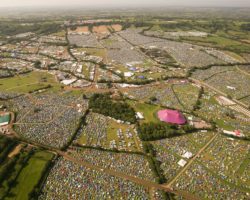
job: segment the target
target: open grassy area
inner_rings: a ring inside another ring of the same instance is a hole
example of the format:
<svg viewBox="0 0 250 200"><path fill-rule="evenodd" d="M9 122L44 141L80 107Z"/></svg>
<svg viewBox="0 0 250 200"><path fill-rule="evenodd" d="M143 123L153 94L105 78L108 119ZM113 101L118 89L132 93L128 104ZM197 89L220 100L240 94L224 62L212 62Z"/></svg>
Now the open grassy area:
<svg viewBox="0 0 250 200"><path fill-rule="evenodd" d="M226 124L223 119L216 119L215 122L218 127L226 130L233 131L234 131L234 128L230 125Z"/></svg>
<svg viewBox="0 0 250 200"><path fill-rule="evenodd" d="M128 103L134 108L136 112L140 112L143 113L145 119L142 121L146 123L151 122L159 122L159 121L157 117L157 111L158 111L162 108L158 105L153 105L144 103L140 103L135 101L130 100L126 102Z"/></svg>
<svg viewBox="0 0 250 200"><path fill-rule="evenodd" d="M24 200L29 198L28 195L33 189L42 177L42 173L47 163L53 158L53 154L47 152L39 151L38 151L30 158L27 164L22 170L17 178L17 182L15 186L10 191L9 195L7 199Z"/></svg>
<svg viewBox="0 0 250 200"><path fill-rule="evenodd" d="M30 72L32 73L25 74L18 76L12 77L10 78L0 79L0 89L1 91L18 92L25 93L43 88L49 85L50 85L55 89L59 89L60 85L60 84L56 82L55 78L51 75L47 73L43 72Z"/></svg>

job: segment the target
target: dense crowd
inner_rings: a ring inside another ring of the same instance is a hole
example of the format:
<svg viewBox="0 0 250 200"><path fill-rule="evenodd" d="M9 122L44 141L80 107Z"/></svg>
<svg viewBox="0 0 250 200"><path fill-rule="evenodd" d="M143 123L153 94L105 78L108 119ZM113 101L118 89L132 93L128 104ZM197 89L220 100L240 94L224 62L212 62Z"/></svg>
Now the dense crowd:
<svg viewBox="0 0 250 200"><path fill-rule="evenodd" d="M112 81L110 82L116 81L120 81L121 79L120 77L113 73L103 69L98 69L98 81L104 80L107 81Z"/></svg>
<svg viewBox="0 0 250 200"><path fill-rule="evenodd" d="M250 150L250 144L246 141L232 140L225 136L219 135L213 143L209 147L200 157L201 160L204 165L218 174L221 178L240 186L250 188L249 183L248 185L246 181L250 179L250 175L242 176L242 173L244 171L246 170L243 163L248 159L246 156ZM209 155L210 159L206 156ZM240 170L242 167L242 172Z"/></svg>
<svg viewBox="0 0 250 200"><path fill-rule="evenodd" d="M150 31L146 31L145 30L144 35L150 36L159 37L167 39L179 39L181 37L207 37L208 35L208 33L195 31L181 31L173 32L175 31L171 32L163 32L162 30L156 31L148 30Z"/></svg>
<svg viewBox="0 0 250 200"><path fill-rule="evenodd" d="M56 59L65 60L73 60L73 59L69 53L68 52L66 47L64 46L55 46L43 45L45 46L40 46L39 49L39 54L46 55L52 57Z"/></svg>
<svg viewBox="0 0 250 200"><path fill-rule="evenodd" d="M75 45L81 47L99 47L100 49L101 45L98 43L97 39L94 34L84 35L74 35L70 34L69 36L68 34L68 38L71 45Z"/></svg>
<svg viewBox="0 0 250 200"><path fill-rule="evenodd" d="M94 170L89 169L66 160L60 158L51 170L43 189L43 194L39 198L39 200L52 199L56 200L67 199L77 200L78 199L135 199L142 200L149 199L149 195L147 189L143 187L126 180L105 174L105 173Z"/></svg>
<svg viewBox="0 0 250 200"><path fill-rule="evenodd" d="M190 138L191 136L192 135L197 133L193 133L189 135L188 135L171 138L159 140L157 141L151 142L156 153L156 158L161 164L160 166L166 179L169 181L174 178L181 169L181 166L177 163L182 159L183 159L188 162L189 158L191 157L185 157L185 153L187 153L187 152L192 154L192 156L195 155L202 146L198 143ZM206 136L206 144L208 141L209 137ZM193 136L196 137L198 136Z"/></svg>
<svg viewBox="0 0 250 200"><path fill-rule="evenodd" d="M138 154L121 153L117 153L105 151L96 150L92 149L81 149L79 148L74 151L70 151L70 155L78 160L80 160L91 163L91 164L99 166L103 168L111 169L120 172L143 179L153 181L155 181L155 178L150 167L146 157L143 156Z"/></svg>
<svg viewBox="0 0 250 200"><path fill-rule="evenodd" d="M220 51L213 49L210 49L206 50L207 53L218 58L219 59L227 63L236 64L234 63L239 63L240 61L229 55L221 51Z"/></svg>
<svg viewBox="0 0 250 200"><path fill-rule="evenodd" d="M207 83L212 86L237 99L248 96L250 94L250 90L248 86L250 83L249 79L246 74L242 73L239 71L234 67L226 66L227 67L221 66L214 66L210 68L205 70L196 70L192 75L194 78L205 81Z"/></svg>
<svg viewBox="0 0 250 200"><path fill-rule="evenodd" d="M11 71L5 69L1 69L0 67L0 78L4 78L13 76L15 73Z"/></svg>
<svg viewBox="0 0 250 200"><path fill-rule="evenodd" d="M65 36L65 32L63 32L62 35L58 36L60 35L56 35L50 34L52 35L46 35L39 37L38 41L42 43L53 43L60 44L64 44L66 43Z"/></svg>
<svg viewBox="0 0 250 200"><path fill-rule="evenodd" d="M130 42L135 45L136 45L140 46L138 45L150 44L156 42L161 42L165 41L165 40L157 38L145 36L139 33L143 30L139 28L135 29L127 29L119 33L119 35L120 35L124 38Z"/></svg>
<svg viewBox="0 0 250 200"><path fill-rule="evenodd" d="M134 130L132 126L124 124L120 124L115 120L109 117L96 113L91 112L86 116L85 122L82 126L78 131L77 136L74 142L76 144L87 146L100 147L106 149L113 149L131 151L136 151L140 150L141 146L137 135L136 130ZM123 131L119 126L127 127Z"/></svg>
<svg viewBox="0 0 250 200"><path fill-rule="evenodd" d="M165 178L169 181L175 177L181 168L178 164L178 161L182 158L170 152L162 145L154 144L154 148L156 152L156 157L158 161L160 161L161 164L160 167L162 170Z"/></svg>
<svg viewBox="0 0 250 200"><path fill-rule="evenodd" d="M216 100L212 96L205 93L205 95L202 95L200 109L195 111L198 115L208 120L208 121L212 121L216 122L219 127L224 129L227 130L241 130L244 134L249 136L250 127L249 122L245 119L248 119L245 115L232 110L228 107L223 106L213 102ZM231 113L232 117L231 118L229 114L227 113Z"/></svg>
<svg viewBox="0 0 250 200"><path fill-rule="evenodd" d="M237 99L247 96L250 94L250 87L248 87L250 84L250 80L246 74L241 73L237 71L228 71L223 73L217 74L213 76L209 79L206 82L210 85L220 90Z"/></svg>
<svg viewBox="0 0 250 200"><path fill-rule="evenodd" d="M210 132L204 131L202 132L197 132L187 135L187 136L189 139L200 147L204 146L209 140L210 138L211 140L212 136L214 136L215 133L214 132Z"/></svg>
<svg viewBox="0 0 250 200"><path fill-rule="evenodd" d="M183 109L182 105L181 105L176 96L171 86L172 85L166 85L159 87L147 86L139 88L129 90L128 92L130 96L136 99L143 100L152 101L149 99L154 98L152 102L151 103L157 104L168 107L173 108L179 109ZM191 100L195 97L193 93L191 98L186 98L187 95L185 94L180 93L181 96L178 96L179 99L182 99L182 97L186 97L184 98L189 100L186 102L185 103L193 105L195 101L193 101Z"/></svg>
<svg viewBox="0 0 250 200"><path fill-rule="evenodd" d="M179 104L172 90L170 85L164 85L164 88L163 86L161 87L147 86L133 89L128 91L129 94L136 99L144 100L148 100L152 97L154 97L156 98L154 102L155 103L160 104L171 107L173 105Z"/></svg>
<svg viewBox="0 0 250 200"><path fill-rule="evenodd" d="M145 59L144 55L137 50L133 49L135 48L125 40L117 36L112 36L108 39L107 40L109 41L105 41L105 40L102 42L103 44L107 49L108 54L108 58L112 61L113 60L119 63L125 64L131 62L141 62L145 60Z"/></svg>
<svg viewBox="0 0 250 200"><path fill-rule="evenodd" d="M249 193L240 190L238 187L232 186L226 182L222 179L216 178L218 177L208 170L202 165L197 163L193 163L189 168L176 182L175 184L175 188L178 189L186 191L192 193L200 198L209 199L235 199L242 200L249 199Z"/></svg>
<svg viewBox="0 0 250 200"><path fill-rule="evenodd" d="M43 95L33 96L33 99L28 98L30 97L24 96L20 97L13 100L14 106L13 110L17 112L17 122L15 128L19 134L25 138L42 144L60 148L67 144L78 127L80 122L81 117L83 116L87 108L87 102L78 98L68 95L47 94Z"/></svg>
<svg viewBox="0 0 250 200"><path fill-rule="evenodd" d="M0 69L3 68L5 72L6 70L12 73L13 74L21 74L27 72L29 72L33 67L33 63L27 61L11 58L1 58L0 63ZM13 56L16 56L15 52L14 54L13 52ZM3 71L2 69L1 71Z"/></svg>
<svg viewBox="0 0 250 200"><path fill-rule="evenodd" d="M0 92L0 100L5 100L12 99L21 95L20 93L10 92Z"/></svg>
<svg viewBox="0 0 250 200"><path fill-rule="evenodd" d="M192 77L196 78L197 79L205 81L206 80L213 76L213 75L226 72L226 71L230 71L235 69L235 67L219 66L214 66L204 70L200 69L196 70L192 73ZM205 70L205 74L204 72Z"/></svg>
<svg viewBox="0 0 250 200"><path fill-rule="evenodd" d="M103 146L103 143L105 143L107 139L107 134L108 118L100 114L94 113L92 113L92 112L88 114L85 120L85 124L79 132L79 133L77 136L77 141L79 137L80 138L85 138L85 140L84 141L80 141L81 144L89 146Z"/></svg>
<svg viewBox="0 0 250 200"><path fill-rule="evenodd" d="M184 66L189 67L193 67L195 66L200 67L223 62L204 52L202 47L201 47L186 43L178 42L162 39L151 37L145 36L141 34L139 34L140 30L136 30L128 29L120 33L121 36L127 39L127 40L135 45L143 45L143 46L148 48L153 46L155 47L162 48L168 52L177 62Z"/></svg>

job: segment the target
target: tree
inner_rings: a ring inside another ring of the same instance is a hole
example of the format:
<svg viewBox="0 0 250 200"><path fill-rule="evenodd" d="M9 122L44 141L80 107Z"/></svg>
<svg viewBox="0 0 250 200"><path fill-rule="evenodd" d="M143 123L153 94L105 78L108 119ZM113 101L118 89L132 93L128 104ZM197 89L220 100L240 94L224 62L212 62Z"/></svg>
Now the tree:
<svg viewBox="0 0 250 200"><path fill-rule="evenodd" d="M153 97L150 97L150 101L153 102L157 101L157 99L154 95Z"/></svg>
<svg viewBox="0 0 250 200"><path fill-rule="evenodd" d="M136 121L136 117L134 109L128 104L120 101L113 101L110 97L110 93L106 93L108 94L95 94L90 98L89 102L89 106L93 111L94 112L99 113L104 115L109 116L118 120L121 120L126 122L135 123Z"/></svg>
<svg viewBox="0 0 250 200"><path fill-rule="evenodd" d="M34 66L36 68L40 69L41 67L41 62L39 61L35 61Z"/></svg>

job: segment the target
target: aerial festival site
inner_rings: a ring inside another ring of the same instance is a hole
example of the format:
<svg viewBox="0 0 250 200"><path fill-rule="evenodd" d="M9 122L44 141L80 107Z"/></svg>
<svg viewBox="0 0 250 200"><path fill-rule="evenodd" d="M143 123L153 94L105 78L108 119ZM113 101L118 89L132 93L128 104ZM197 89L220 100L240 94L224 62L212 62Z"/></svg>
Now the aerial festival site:
<svg viewBox="0 0 250 200"><path fill-rule="evenodd" d="M189 0L59 0L0 0L0 200L246 200L250 198L250 0L211 0L207 1Z"/></svg>

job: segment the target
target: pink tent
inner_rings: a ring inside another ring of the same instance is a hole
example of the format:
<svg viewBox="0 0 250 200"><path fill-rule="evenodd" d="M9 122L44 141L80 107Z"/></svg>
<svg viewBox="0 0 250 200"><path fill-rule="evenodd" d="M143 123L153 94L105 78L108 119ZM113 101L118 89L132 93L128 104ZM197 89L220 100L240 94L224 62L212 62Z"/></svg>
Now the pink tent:
<svg viewBox="0 0 250 200"><path fill-rule="evenodd" d="M182 113L178 112L180 111L175 110L171 110L165 109L167 110L162 110L158 111L158 118L162 121L169 123L181 125L186 123L186 120Z"/></svg>
<svg viewBox="0 0 250 200"><path fill-rule="evenodd" d="M240 136L241 134L242 133L238 130L235 130L234 132L236 136Z"/></svg>

